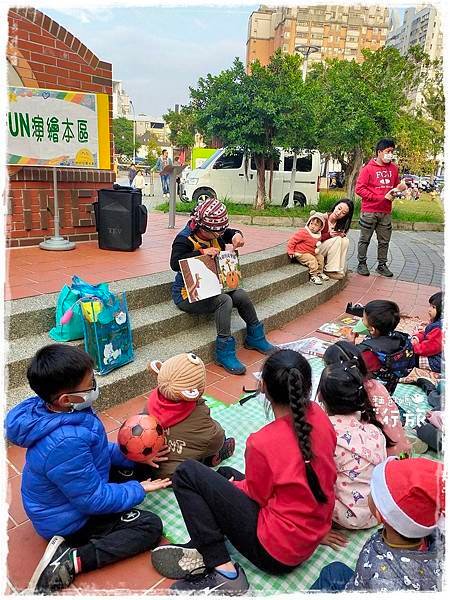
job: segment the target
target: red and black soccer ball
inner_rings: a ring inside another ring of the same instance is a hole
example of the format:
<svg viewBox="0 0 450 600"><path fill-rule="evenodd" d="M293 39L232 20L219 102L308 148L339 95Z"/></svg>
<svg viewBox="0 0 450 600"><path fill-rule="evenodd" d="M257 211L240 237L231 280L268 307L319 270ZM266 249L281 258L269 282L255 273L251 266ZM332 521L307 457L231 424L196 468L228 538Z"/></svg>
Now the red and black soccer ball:
<svg viewBox="0 0 450 600"><path fill-rule="evenodd" d="M166 441L163 429L154 416L142 414L130 417L123 423L119 430L117 439L120 450L129 460L136 462L145 462L154 457L157 452L165 445Z"/></svg>

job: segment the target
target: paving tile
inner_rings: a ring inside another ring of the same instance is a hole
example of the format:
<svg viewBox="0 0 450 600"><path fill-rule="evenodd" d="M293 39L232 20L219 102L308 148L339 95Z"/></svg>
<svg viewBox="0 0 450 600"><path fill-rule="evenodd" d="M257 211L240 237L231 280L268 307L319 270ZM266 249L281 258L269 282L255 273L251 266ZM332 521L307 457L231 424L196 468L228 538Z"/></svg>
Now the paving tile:
<svg viewBox="0 0 450 600"><path fill-rule="evenodd" d="M21 473L23 469L25 463L25 459L26 449L15 445L8 446L6 451L7 453L7 458L14 467Z"/></svg>
<svg viewBox="0 0 450 600"><path fill-rule="evenodd" d="M98 415L103 424L105 428L105 431L108 433L117 429L121 426L122 422L118 420L113 418L107 414L105 413L100 413Z"/></svg>
<svg viewBox="0 0 450 600"><path fill-rule="evenodd" d="M115 419L121 423L126 420L130 416L135 415L141 413L145 403L147 399L143 396L138 396L128 401L123 404L115 406L105 410L104 412L106 415Z"/></svg>
<svg viewBox="0 0 450 600"><path fill-rule="evenodd" d="M248 389L255 388L255 378L251 374L247 368L247 373L243 376L230 376L222 380L215 383L214 387L231 396L238 398L242 395L244 386Z"/></svg>
<svg viewBox="0 0 450 600"><path fill-rule="evenodd" d="M21 473L8 461L7 460L8 479L18 476Z"/></svg>
<svg viewBox="0 0 450 600"><path fill-rule="evenodd" d="M28 520L28 516L27 516L23 507L21 496L21 476L17 476L8 480L7 497L8 509L9 513L16 523L20 524Z"/></svg>
<svg viewBox="0 0 450 600"><path fill-rule="evenodd" d="M30 520L14 528L8 532L9 538L8 545L9 551L7 557L7 562L8 578L16 590L20 592L26 588L33 573L48 543L36 533L32 526Z"/></svg>
<svg viewBox="0 0 450 600"><path fill-rule="evenodd" d="M225 373L222 369L223 373L222 375L215 372L209 369L209 365L208 364L206 371L206 386L211 385L218 381L222 380L225 376Z"/></svg>
<svg viewBox="0 0 450 600"><path fill-rule="evenodd" d="M221 389L214 386L208 386L205 391L209 395L210 395L226 404L235 404L238 399L240 395L231 395L225 392Z"/></svg>
<svg viewBox="0 0 450 600"><path fill-rule="evenodd" d="M255 362L263 355L255 350L251 350L243 348L238 351L237 355L240 361L246 366ZM270 338L270 331L267 337Z"/></svg>

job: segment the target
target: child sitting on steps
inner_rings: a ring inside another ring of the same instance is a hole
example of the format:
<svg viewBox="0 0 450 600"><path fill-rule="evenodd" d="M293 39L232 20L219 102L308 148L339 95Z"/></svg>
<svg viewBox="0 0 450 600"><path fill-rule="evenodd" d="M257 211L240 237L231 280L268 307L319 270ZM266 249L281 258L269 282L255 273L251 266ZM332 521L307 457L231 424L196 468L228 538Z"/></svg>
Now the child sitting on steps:
<svg viewBox="0 0 450 600"><path fill-rule="evenodd" d="M317 285L322 285L323 281L329 280L328 276L324 274L324 257L319 252L319 247L321 243L321 232L325 225L325 218L323 214L315 211L308 220L304 228L300 230L289 239L287 247L287 253L291 259L296 259L300 264L304 265L308 268L311 282Z"/></svg>
<svg viewBox="0 0 450 600"><path fill-rule="evenodd" d="M175 356L162 363L158 361L152 361L148 368L158 375L158 386L150 393L144 409L145 413L153 415L164 429L169 449L168 460L160 463L158 473L158 477L170 477L181 462L190 458L201 461L210 466L216 466L235 452L235 438L226 438L222 426L210 416L210 411L202 397L206 384L206 370L203 361L193 353L184 353Z"/></svg>
<svg viewBox="0 0 450 600"><path fill-rule="evenodd" d="M225 538L242 554L264 572L281 575L289 572L308 559L331 529L331 518L335 500L334 491L336 472L333 456L336 445L336 436L329 419L317 403L310 401L311 387L311 367L305 358L293 350L278 350L267 359L262 369L261 388L274 412L275 420L248 437L245 455L245 475L231 468L220 467L217 472L196 461L186 460L177 469L172 477L173 488L191 538L190 544L160 546L152 552L152 562L157 571L168 578L185 579L174 584L171 589L181 592L200 593L206 589L228 595L245 593L250 585L240 565L231 563Z"/></svg>

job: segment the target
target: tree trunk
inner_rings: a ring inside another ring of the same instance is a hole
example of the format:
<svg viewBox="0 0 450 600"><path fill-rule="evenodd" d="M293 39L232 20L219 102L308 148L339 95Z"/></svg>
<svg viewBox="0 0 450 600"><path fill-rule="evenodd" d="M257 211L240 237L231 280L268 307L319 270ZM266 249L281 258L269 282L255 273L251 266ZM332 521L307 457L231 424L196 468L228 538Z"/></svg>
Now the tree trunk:
<svg viewBox="0 0 450 600"><path fill-rule="evenodd" d="M269 163L270 167L269 182L269 190L268 195L269 201L272 201L272 196L273 176L273 172L274 162L273 158L271 158Z"/></svg>
<svg viewBox="0 0 450 600"><path fill-rule="evenodd" d="M298 154L294 153L293 158L293 162L291 174L290 185L289 195L288 202L288 208L290 208L294 207L294 199L295 185L296 173L297 155Z"/></svg>
<svg viewBox="0 0 450 600"><path fill-rule="evenodd" d="M265 158L261 155L255 155L255 159L257 171L257 190L254 208L258 210L264 210L265 206L266 193L265 190Z"/></svg>
<svg viewBox="0 0 450 600"><path fill-rule="evenodd" d="M356 180L359 173L363 164L364 155L361 149L357 148L351 156L349 161L345 170L346 184L346 190L347 196L354 201Z"/></svg>

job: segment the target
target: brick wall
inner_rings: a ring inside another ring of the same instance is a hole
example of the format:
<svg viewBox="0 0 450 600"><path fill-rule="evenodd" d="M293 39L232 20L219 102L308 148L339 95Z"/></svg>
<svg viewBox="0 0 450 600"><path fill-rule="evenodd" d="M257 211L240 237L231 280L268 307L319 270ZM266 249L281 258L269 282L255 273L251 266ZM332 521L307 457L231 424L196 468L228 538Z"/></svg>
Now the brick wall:
<svg viewBox="0 0 450 600"><path fill-rule="evenodd" d="M33 8L11 8L8 14L9 37L7 48L7 59L17 72L25 87L36 87L109 94L110 126L112 130L112 65L99 59L77 38L43 13ZM53 235L53 174L51 169L40 167L9 167L9 190L6 229L7 245L12 246L23 246L37 244L47 236ZM115 178L113 171L100 170L66 169L60 168L58 172L58 196L61 220L61 234L80 241L96 238L91 202L96 200L97 190L103 187L110 187ZM111 135L110 157L112 166L112 139Z"/></svg>

